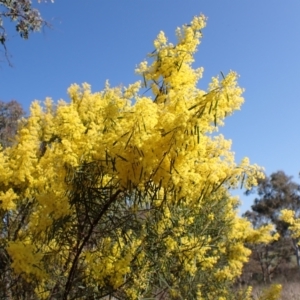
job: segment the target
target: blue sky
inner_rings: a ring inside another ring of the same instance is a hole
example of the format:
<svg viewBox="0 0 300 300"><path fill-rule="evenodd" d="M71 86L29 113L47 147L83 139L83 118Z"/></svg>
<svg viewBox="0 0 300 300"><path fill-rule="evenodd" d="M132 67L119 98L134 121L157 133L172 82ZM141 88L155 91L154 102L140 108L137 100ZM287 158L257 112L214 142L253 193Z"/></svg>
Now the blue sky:
<svg viewBox="0 0 300 300"><path fill-rule="evenodd" d="M6 101L17 99L27 111L31 101L37 99L42 101L49 96L56 100L63 99L67 100L67 88L73 83L87 82L92 85L93 92L101 90L107 78L112 85L126 85L139 79L134 73L135 68L153 49L153 40L160 30L164 31L171 41L175 41L174 31L177 27L190 22L193 17L202 13L208 17L207 27L203 30L204 36L196 57L195 67L204 66L204 77L198 85L205 90L212 76L232 70L237 71L241 76L239 82L245 90L244 96L246 101L241 110L226 120L225 127L220 130L226 137L233 140L233 149L239 162L243 156L249 157L251 162L264 166L267 174L282 170L299 182L300 161L299 156L300 143L299 138L300 88L300 0L283 1L275 0L254 1L246 0L80 0L55 0L54 4L38 4L33 0L34 5L39 8L44 18L52 25L52 29L45 28L43 32L34 34L26 41L22 40L12 31L8 45L14 67L10 68L5 62L0 63L1 100ZM246 210L251 204L251 199L240 193L243 203L241 210Z"/></svg>

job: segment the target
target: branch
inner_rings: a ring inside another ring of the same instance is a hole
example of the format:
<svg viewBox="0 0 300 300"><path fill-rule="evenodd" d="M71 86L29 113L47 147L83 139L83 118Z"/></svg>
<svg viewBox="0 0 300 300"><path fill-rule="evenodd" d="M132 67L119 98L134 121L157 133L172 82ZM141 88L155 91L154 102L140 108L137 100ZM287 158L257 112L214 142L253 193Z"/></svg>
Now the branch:
<svg viewBox="0 0 300 300"><path fill-rule="evenodd" d="M117 190L115 194L111 196L108 202L106 203L96 219L95 219L77 251L73 261L65 287L65 290L62 298L63 300L67 300L69 294L72 286L72 283L75 273L79 258L81 254L84 247L90 238L92 234L94 229L111 205L116 199L121 192L121 190Z"/></svg>

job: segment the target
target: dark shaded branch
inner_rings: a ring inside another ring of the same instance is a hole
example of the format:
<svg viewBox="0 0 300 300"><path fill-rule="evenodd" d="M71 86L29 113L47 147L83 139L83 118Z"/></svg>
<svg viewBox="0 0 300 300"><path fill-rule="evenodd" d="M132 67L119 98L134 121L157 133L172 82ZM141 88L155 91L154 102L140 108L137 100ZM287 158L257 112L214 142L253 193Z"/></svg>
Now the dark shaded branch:
<svg viewBox="0 0 300 300"><path fill-rule="evenodd" d="M72 286L72 282L75 274L79 258L82 252L85 245L86 245L90 238L92 234L94 229L111 205L117 198L118 196L121 192L121 190L117 190L114 195L111 196L109 200L103 207L97 218L94 221L90 227L90 228L79 247L77 247L77 251L73 261L65 287L64 293L62 298L63 300L67 300L69 294Z"/></svg>

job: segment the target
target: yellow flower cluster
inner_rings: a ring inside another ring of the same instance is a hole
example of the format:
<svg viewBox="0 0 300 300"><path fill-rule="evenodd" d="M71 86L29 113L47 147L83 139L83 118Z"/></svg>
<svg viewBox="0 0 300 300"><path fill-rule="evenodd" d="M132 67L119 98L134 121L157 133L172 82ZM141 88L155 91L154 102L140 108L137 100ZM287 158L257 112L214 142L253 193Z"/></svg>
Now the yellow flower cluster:
<svg viewBox="0 0 300 300"><path fill-rule="evenodd" d="M46 273L41 269L41 265L40 263L43 255L37 251L34 246L30 244L26 244L22 242L18 241L19 242L10 242L7 248L8 253L12 257L13 261L11 266L17 274L26 274L25 279L29 281L33 278L37 278L40 280L46 279Z"/></svg>
<svg viewBox="0 0 300 300"><path fill-rule="evenodd" d="M261 296L260 294L259 300L273 300L280 299L280 298L282 287L280 284L274 284L269 287L269 288L264 290L262 294Z"/></svg>
<svg viewBox="0 0 300 300"><path fill-rule="evenodd" d="M15 204L14 200L18 199L18 195L14 193L14 192L11 188L5 192L0 191L1 208L5 210L13 210L16 208L16 204Z"/></svg>
<svg viewBox="0 0 300 300"><path fill-rule="evenodd" d="M289 224L289 230L291 230L293 238L298 239L300 238L300 218L296 218L295 213L294 211L286 209L285 209L281 211L281 220Z"/></svg>

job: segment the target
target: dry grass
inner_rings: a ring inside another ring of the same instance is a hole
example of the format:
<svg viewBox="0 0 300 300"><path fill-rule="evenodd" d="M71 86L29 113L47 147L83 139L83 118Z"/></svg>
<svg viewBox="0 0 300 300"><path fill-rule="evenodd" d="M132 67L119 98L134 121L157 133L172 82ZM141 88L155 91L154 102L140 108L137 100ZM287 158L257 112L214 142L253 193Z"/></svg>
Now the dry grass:
<svg viewBox="0 0 300 300"><path fill-rule="evenodd" d="M300 298L300 286L299 282L290 282L292 283L287 283L283 285L282 297L280 298L283 300L299 300Z"/></svg>
<svg viewBox="0 0 300 300"><path fill-rule="evenodd" d="M282 287L281 300L300 300L300 271L297 267L290 269L282 270L281 274L277 274L272 283L278 283L282 285ZM254 300L258 299L260 294L261 294L264 289L268 288L269 285L261 284L263 283L252 282L251 284L253 288L253 294L252 292L253 298Z"/></svg>
<svg viewBox="0 0 300 300"><path fill-rule="evenodd" d="M299 300L300 298L300 283L298 282L288 282L286 283L281 283L282 285L282 291L280 300ZM259 297L264 289L268 288L267 287L266 285L258 285L253 287L253 291L252 295L254 300L260 299L259 298Z"/></svg>
<svg viewBox="0 0 300 300"><path fill-rule="evenodd" d="M271 283L265 284L262 272L260 265L258 261L253 259L250 259L249 263L245 265L242 275L237 282L237 288L252 286L252 294L253 300L257 300L262 293L262 291L268 289L271 284L281 284L282 287L281 300L300 300L300 270L297 265L295 255L291 255L290 259L288 259L280 264L276 270L272 273L270 277Z"/></svg>

